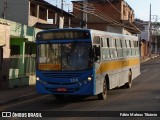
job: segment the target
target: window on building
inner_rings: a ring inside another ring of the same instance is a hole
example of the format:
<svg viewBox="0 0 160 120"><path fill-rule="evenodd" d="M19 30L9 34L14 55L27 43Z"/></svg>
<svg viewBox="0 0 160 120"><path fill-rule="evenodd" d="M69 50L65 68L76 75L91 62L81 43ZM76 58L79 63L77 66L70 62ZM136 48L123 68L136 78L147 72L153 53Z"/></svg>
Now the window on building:
<svg viewBox="0 0 160 120"><path fill-rule="evenodd" d="M40 7L39 10L39 18L45 20L47 20L47 9L42 7Z"/></svg>
<svg viewBox="0 0 160 120"><path fill-rule="evenodd" d="M37 5L32 3L30 5L30 15L37 17Z"/></svg>
<svg viewBox="0 0 160 120"><path fill-rule="evenodd" d="M20 55L20 45L11 45L11 55Z"/></svg>

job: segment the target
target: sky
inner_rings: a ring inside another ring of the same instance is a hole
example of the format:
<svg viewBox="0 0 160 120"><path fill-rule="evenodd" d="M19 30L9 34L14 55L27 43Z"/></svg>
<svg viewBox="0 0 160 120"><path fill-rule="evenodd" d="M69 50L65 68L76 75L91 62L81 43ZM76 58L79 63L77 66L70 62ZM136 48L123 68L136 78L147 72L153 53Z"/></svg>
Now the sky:
<svg viewBox="0 0 160 120"><path fill-rule="evenodd" d="M151 9L152 21L155 21L155 17L156 19L155 15L159 16L158 17L157 19L159 19L158 21L160 21L160 5L159 4L160 0L125 0L130 6L134 11L135 15L135 17L140 19L142 20L149 21L150 5L151 3Z"/></svg>
<svg viewBox="0 0 160 120"><path fill-rule="evenodd" d="M152 17L151 17L152 19L150 20L155 21L156 19L156 15L157 17L157 19L160 23L160 0L125 0L134 11L135 15L135 19L136 18L146 21L149 21L150 5L151 3L151 13ZM72 10L72 5L71 5L72 3L70 2L75 0L63 0L65 1L64 4L64 9L67 11L71 12ZM54 5L58 5L56 6L61 7L61 4L60 4L62 0L45 0L47 1Z"/></svg>

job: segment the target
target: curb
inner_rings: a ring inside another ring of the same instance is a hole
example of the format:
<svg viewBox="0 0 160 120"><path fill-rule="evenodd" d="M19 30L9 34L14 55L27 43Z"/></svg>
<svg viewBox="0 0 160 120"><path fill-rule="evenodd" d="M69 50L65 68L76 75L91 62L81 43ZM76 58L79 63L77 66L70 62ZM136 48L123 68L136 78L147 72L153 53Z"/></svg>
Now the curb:
<svg viewBox="0 0 160 120"><path fill-rule="evenodd" d="M154 56L150 58L155 58L160 56L158 55Z"/></svg>
<svg viewBox="0 0 160 120"><path fill-rule="evenodd" d="M153 59L159 57L160 55L156 55L151 57L150 57L146 59L143 60L142 59L140 63L143 63L151 59Z"/></svg>

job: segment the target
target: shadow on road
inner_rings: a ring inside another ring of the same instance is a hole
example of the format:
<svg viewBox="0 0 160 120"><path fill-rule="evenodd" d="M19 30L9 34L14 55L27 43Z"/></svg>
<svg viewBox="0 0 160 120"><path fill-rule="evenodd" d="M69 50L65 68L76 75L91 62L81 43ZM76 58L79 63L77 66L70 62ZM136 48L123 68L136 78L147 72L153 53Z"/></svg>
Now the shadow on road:
<svg viewBox="0 0 160 120"><path fill-rule="evenodd" d="M156 63L145 63L140 66L149 66L156 65L160 65L160 62Z"/></svg>

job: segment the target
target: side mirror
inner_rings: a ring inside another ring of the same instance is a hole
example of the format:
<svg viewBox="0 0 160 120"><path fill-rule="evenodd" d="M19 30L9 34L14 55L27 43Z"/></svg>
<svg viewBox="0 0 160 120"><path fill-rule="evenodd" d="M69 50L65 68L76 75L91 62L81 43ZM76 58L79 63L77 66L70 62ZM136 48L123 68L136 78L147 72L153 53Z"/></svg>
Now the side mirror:
<svg viewBox="0 0 160 120"><path fill-rule="evenodd" d="M100 45L99 47L95 47L95 50L96 56L100 56Z"/></svg>
<svg viewBox="0 0 160 120"><path fill-rule="evenodd" d="M98 48L95 44L93 47L93 53L94 59L96 62L99 58L100 56L100 45Z"/></svg>

